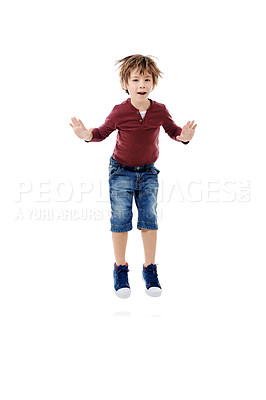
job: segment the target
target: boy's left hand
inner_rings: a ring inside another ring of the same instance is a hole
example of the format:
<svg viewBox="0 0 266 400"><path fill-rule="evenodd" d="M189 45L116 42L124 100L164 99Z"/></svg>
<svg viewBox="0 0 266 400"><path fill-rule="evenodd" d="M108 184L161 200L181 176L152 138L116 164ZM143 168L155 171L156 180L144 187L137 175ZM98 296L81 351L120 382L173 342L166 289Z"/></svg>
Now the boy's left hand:
<svg viewBox="0 0 266 400"><path fill-rule="evenodd" d="M176 140L183 141L189 141L193 138L197 124L193 125L195 121L193 119L192 123L190 120L182 129L182 131L180 135L178 136L176 136Z"/></svg>

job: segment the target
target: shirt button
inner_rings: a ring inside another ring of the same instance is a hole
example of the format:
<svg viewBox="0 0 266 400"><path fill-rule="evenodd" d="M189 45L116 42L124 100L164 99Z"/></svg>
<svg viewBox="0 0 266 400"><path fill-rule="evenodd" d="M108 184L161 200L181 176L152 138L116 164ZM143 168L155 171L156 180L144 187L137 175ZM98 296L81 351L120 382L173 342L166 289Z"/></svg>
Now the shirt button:
<svg viewBox="0 0 266 400"><path fill-rule="evenodd" d="M139 111L135 112L138 114L139 114Z"/></svg>
<svg viewBox="0 0 266 400"><path fill-rule="evenodd" d="M142 122L142 119L140 119L139 122Z"/></svg>

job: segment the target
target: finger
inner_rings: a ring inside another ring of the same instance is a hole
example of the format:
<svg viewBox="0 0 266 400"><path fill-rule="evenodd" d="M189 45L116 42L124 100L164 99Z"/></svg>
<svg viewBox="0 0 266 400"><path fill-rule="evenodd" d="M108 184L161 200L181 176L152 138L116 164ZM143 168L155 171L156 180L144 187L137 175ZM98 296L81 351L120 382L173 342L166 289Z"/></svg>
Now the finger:
<svg viewBox="0 0 266 400"><path fill-rule="evenodd" d="M195 121L194 119L189 126L191 128L192 128Z"/></svg>
<svg viewBox="0 0 266 400"><path fill-rule="evenodd" d="M82 127L83 128L85 129L85 127L81 120L80 119L78 120L80 124Z"/></svg>

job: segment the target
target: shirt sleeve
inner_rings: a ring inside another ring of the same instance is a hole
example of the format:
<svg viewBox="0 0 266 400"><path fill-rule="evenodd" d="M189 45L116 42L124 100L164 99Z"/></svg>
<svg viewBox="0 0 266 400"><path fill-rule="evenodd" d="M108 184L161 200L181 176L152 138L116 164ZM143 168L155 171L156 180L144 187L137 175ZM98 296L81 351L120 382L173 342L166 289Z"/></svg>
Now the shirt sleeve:
<svg viewBox="0 0 266 400"><path fill-rule="evenodd" d="M93 137L90 141L84 140L88 143L93 142L99 142L107 138L113 131L117 129L117 111L116 106L115 106L110 113L103 124L99 127L98 128L94 128L92 132L93 136Z"/></svg>
<svg viewBox="0 0 266 400"><path fill-rule="evenodd" d="M180 136L181 132L182 132L182 128L176 125L171 116L168 110L165 105L165 109L163 123L162 125L165 131L169 136L171 138L176 141L177 141L181 142L174 137L179 136ZM188 144L190 142L188 141L180 141L184 144Z"/></svg>

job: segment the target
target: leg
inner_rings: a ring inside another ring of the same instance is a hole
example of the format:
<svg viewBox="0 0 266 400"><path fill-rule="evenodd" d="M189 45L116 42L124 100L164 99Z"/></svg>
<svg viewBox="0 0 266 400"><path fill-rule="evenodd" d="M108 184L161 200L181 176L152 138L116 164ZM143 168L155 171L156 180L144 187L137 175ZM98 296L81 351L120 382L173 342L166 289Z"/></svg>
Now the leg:
<svg viewBox="0 0 266 400"><path fill-rule="evenodd" d="M142 180L139 186L139 190L135 190L135 199L138 210L138 222L137 226L141 231L144 249L145 257L145 267L151 264L155 264L155 258L157 235L158 226L157 221L157 200L158 186L159 188L157 173L148 172L143 174Z"/></svg>
<svg viewBox="0 0 266 400"><path fill-rule="evenodd" d="M128 232L112 232L112 237L114 249L116 263L119 267L119 265L124 265L126 264L125 255L127 242L128 236Z"/></svg>
<svg viewBox="0 0 266 400"><path fill-rule="evenodd" d="M150 263L155 264L156 240L157 242L157 230L155 230L141 229L142 238L143 242L145 257L145 267L147 267Z"/></svg>
<svg viewBox="0 0 266 400"><path fill-rule="evenodd" d="M161 296L162 289L158 279L157 268L155 261L156 240L157 238L157 230L153 230L141 229L144 248L145 254L145 260L144 267L142 272L146 287L146 292L149 296L156 297ZM156 265L149 265L154 264Z"/></svg>

